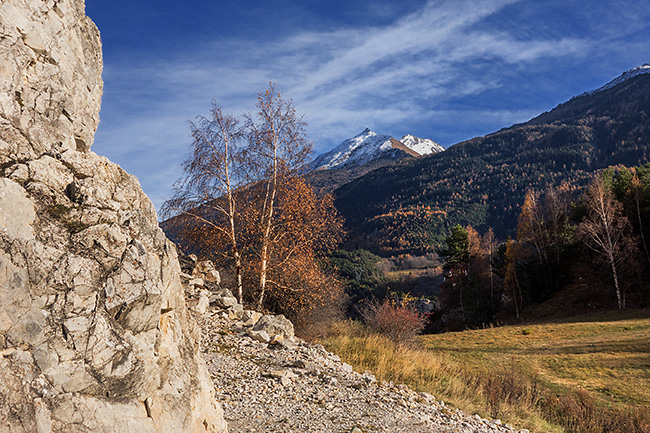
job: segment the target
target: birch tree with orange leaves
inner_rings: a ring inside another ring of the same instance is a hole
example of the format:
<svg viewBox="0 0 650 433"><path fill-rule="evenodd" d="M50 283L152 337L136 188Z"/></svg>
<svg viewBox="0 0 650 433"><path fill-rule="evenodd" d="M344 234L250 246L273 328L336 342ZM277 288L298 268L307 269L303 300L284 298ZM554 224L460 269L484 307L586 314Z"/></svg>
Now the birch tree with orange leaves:
<svg viewBox="0 0 650 433"><path fill-rule="evenodd" d="M274 218L277 206L278 192L287 188L304 167L313 146L306 138L304 121L297 115L291 102L283 99L273 83L267 90L258 94L257 103L257 116L247 115L246 120L248 140L247 160L251 165L251 174L262 190L259 218L260 232L259 282L257 308L262 309L267 288L269 262L272 257L273 229Z"/></svg>

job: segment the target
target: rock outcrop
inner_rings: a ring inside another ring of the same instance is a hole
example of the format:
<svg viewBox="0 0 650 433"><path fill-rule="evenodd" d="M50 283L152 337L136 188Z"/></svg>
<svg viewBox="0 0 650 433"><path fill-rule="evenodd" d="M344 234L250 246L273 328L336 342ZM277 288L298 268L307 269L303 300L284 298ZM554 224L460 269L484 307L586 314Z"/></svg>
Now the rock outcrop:
<svg viewBox="0 0 650 433"><path fill-rule="evenodd" d="M85 14L84 0L2 0L0 10L0 432L220 432L226 430L222 409L213 401L213 389L198 351L199 330L186 308L180 281L180 268L175 249L158 226L155 211L135 177L90 150L97 124L102 89L100 32Z"/></svg>

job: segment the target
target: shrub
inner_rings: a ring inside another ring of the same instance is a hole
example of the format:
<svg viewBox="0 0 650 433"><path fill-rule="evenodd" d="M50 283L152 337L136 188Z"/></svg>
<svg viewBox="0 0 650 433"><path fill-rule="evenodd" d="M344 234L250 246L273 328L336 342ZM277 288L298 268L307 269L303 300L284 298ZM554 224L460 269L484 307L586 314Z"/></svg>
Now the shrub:
<svg viewBox="0 0 650 433"><path fill-rule="evenodd" d="M361 310L361 314L364 322L370 330L386 336L395 342L400 343L407 343L413 340L413 338L423 330L426 323L426 319L425 315L419 313L412 307L396 300L386 299L382 304L377 301L368 302Z"/></svg>

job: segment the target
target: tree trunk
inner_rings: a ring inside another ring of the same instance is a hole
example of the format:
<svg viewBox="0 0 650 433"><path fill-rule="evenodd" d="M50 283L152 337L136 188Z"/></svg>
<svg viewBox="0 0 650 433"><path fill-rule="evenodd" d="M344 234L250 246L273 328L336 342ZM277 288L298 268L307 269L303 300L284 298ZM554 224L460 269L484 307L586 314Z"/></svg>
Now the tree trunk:
<svg viewBox="0 0 650 433"><path fill-rule="evenodd" d="M514 288L514 292L513 296L515 304L516 314L517 319L521 319L520 310L520 303L523 304L523 300L521 294L521 290L516 270L516 266L515 265L514 274L515 283ZM517 295L517 293L519 296L519 301Z"/></svg>
<svg viewBox="0 0 650 433"><path fill-rule="evenodd" d="M646 256L649 265L650 263L650 254L648 250L645 238L644 232L644 228L641 215L640 206L640 200L638 188L635 188L635 199L637 211L637 216L639 224L639 229L642 243Z"/></svg>
<svg viewBox="0 0 650 433"><path fill-rule="evenodd" d="M259 296L257 306L258 311L262 310L266 288L268 265L269 256L268 258L271 229L274 212L274 205L277 188L278 166L277 144L275 134L275 132L272 137L273 155L273 169L272 176L267 185L267 190L265 202L263 209L263 223L265 226L262 241L262 248L261 252Z"/></svg>
<svg viewBox="0 0 650 433"><path fill-rule="evenodd" d="M614 255L610 253L608 258L610 262L616 293L618 305L618 309L625 309L624 301L621 295L619 284L617 271L615 261L613 256Z"/></svg>
<svg viewBox="0 0 650 433"><path fill-rule="evenodd" d="M237 287L238 297L240 305L243 305L243 294L242 271L242 267L241 258L238 252L235 255L235 270L237 283Z"/></svg>

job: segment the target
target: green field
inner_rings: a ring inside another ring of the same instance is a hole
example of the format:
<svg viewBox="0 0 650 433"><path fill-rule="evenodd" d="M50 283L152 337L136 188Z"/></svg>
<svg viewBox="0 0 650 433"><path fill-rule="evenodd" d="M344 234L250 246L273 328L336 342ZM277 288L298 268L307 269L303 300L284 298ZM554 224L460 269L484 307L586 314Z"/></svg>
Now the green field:
<svg viewBox="0 0 650 433"><path fill-rule="evenodd" d="M419 391L425 391L468 412L491 418L498 418L516 427L539 432L650 432L650 312L637 310L589 315L555 323L542 323L422 336L409 348L394 344L382 336L370 334L357 324L345 324L322 343L360 371L370 370L381 380L404 383Z"/></svg>

